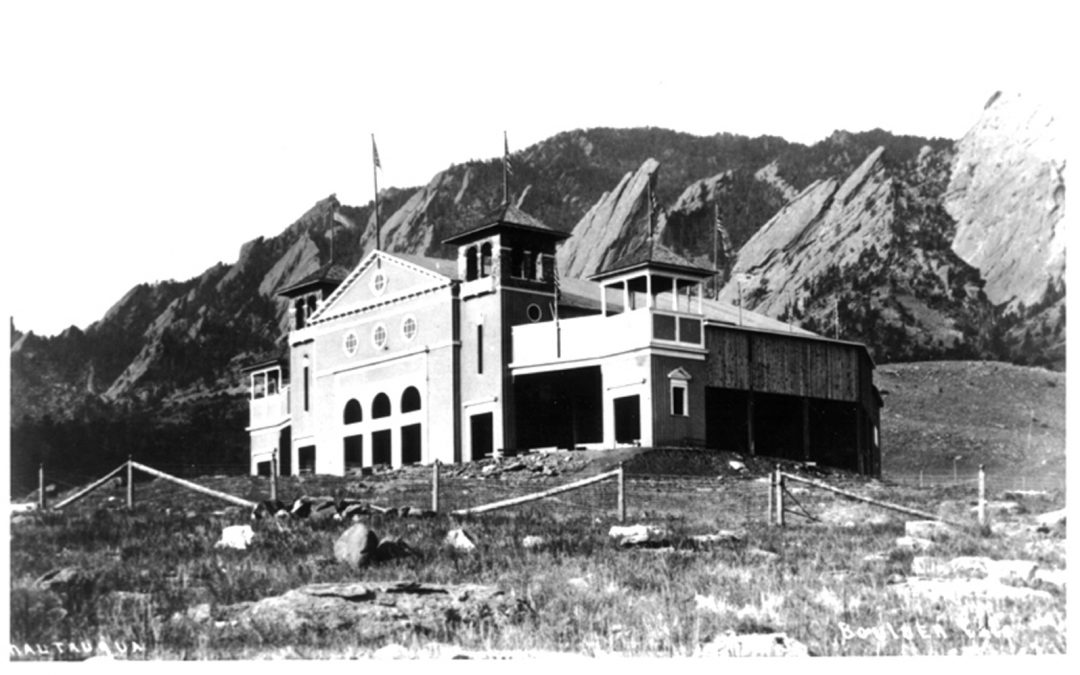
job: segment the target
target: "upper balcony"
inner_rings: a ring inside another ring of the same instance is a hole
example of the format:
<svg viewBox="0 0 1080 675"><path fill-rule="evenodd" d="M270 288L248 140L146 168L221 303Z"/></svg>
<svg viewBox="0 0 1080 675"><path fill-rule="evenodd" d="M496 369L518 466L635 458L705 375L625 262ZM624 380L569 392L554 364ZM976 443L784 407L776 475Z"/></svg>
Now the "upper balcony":
<svg viewBox="0 0 1080 675"><path fill-rule="evenodd" d="M252 398L249 402L249 429L277 425L287 420L290 414L289 397L289 387L285 386L277 393L263 396L259 398Z"/></svg>
<svg viewBox="0 0 1080 675"><path fill-rule="evenodd" d="M608 316L600 315L514 326L512 330L512 368L517 368L598 358L649 347L701 352L704 348L704 335L701 316L696 314L650 309L641 309Z"/></svg>

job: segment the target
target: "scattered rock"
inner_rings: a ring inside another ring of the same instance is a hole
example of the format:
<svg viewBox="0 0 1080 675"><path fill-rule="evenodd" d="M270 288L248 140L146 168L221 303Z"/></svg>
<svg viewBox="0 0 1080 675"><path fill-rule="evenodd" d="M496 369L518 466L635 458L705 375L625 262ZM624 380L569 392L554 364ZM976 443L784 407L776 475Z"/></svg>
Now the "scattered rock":
<svg viewBox="0 0 1080 675"><path fill-rule="evenodd" d="M609 531L609 537L616 540L617 544L624 547L633 546L662 546L668 544L668 534L664 529L646 525L633 525L631 526L612 526Z"/></svg>
<svg viewBox="0 0 1080 675"><path fill-rule="evenodd" d="M986 501L986 512L988 516L1017 515L1022 512L1021 505L1015 501ZM979 509L977 505L970 509L970 513L977 514Z"/></svg>
<svg viewBox="0 0 1080 675"><path fill-rule="evenodd" d="M1063 592L1066 590L1067 570L1038 568L1035 572L1033 581L1036 586L1050 586Z"/></svg>
<svg viewBox="0 0 1080 675"><path fill-rule="evenodd" d="M237 525L225 527L222 531L221 539L215 545L216 548L231 548L245 551L254 539L254 531L250 525Z"/></svg>
<svg viewBox="0 0 1080 675"><path fill-rule="evenodd" d="M731 530L722 530L715 533L691 536L690 540L699 546L706 546L718 544L727 544L740 542L743 536Z"/></svg>
<svg viewBox="0 0 1080 675"><path fill-rule="evenodd" d="M379 542L375 551L374 560L381 562L411 556L417 553L402 540L394 538L388 538Z"/></svg>
<svg viewBox="0 0 1080 675"><path fill-rule="evenodd" d="M251 519L256 520L266 517L276 516L281 513L288 514L285 504L279 500L267 500L258 503L252 510Z"/></svg>
<svg viewBox="0 0 1080 675"><path fill-rule="evenodd" d="M259 629L266 627L293 632L313 628L323 631L349 631L350 637L358 642L377 642L400 634L403 622L421 634L445 634L449 626L478 625L485 622L496 624L518 619L529 606L508 596L496 587L471 584L453 585L422 584L409 582L312 584L254 602L245 602L216 608L215 617L224 626L234 625Z"/></svg>
<svg viewBox="0 0 1080 675"><path fill-rule="evenodd" d="M400 644L392 643L385 646L377 650L372 654L372 658L377 659L387 659L398 660L410 658L409 650Z"/></svg>
<svg viewBox="0 0 1080 675"><path fill-rule="evenodd" d="M324 500L312 504L308 518L313 521L321 521L330 519L336 516L338 512L335 502L328 500Z"/></svg>
<svg viewBox="0 0 1080 675"><path fill-rule="evenodd" d="M735 471L742 472L746 470L746 466L743 462L734 460L730 460L728 464L730 469Z"/></svg>
<svg viewBox="0 0 1080 675"><path fill-rule="evenodd" d="M1024 500L1049 500L1050 496L1049 492L1038 490L1011 490L1003 493L1002 496L1007 500L1023 501Z"/></svg>
<svg viewBox="0 0 1080 675"><path fill-rule="evenodd" d="M1058 529L1064 529L1066 525L1066 509L1059 509L1036 516L1037 529L1041 531L1048 531Z"/></svg>
<svg viewBox="0 0 1080 675"><path fill-rule="evenodd" d="M958 603L967 598L995 601L1009 600L1053 602L1053 596L1044 590L1008 585L989 579L956 579L912 578L903 583L891 586L891 590L901 596L909 599L934 602L943 601Z"/></svg>
<svg viewBox="0 0 1080 675"><path fill-rule="evenodd" d="M472 537L462 528L458 528L450 531L445 538L444 543L454 549L464 551L470 551L475 550L476 545Z"/></svg>
<svg viewBox="0 0 1080 675"><path fill-rule="evenodd" d="M889 558L886 554L880 553L872 553L867 555L862 558L862 562L867 564L871 564L882 563L887 562Z"/></svg>
<svg viewBox="0 0 1080 675"><path fill-rule="evenodd" d="M340 535L334 545L334 559L354 567L358 568L368 564L376 554L379 543L378 536L363 523L358 523L353 525Z"/></svg>
<svg viewBox="0 0 1080 675"><path fill-rule="evenodd" d="M92 584L94 580L92 576L80 568L74 567L66 567L48 571L34 582L34 587L46 591L51 591L59 593L65 593L71 591L78 591L87 587Z"/></svg>
<svg viewBox="0 0 1080 675"><path fill-rule="evenodd" d="M933 540L938 540L950 537L953 533L951 527L943 522L934 520L905 521L905 535L910 537Z"/></svg>
<svg viewBox="0 0 1080 675"><path fill-rule="evenodd" d="M779 560L780 555L774 552L754 547L746 549L745 555L748 559L769 562Z"/></svg>
<svg viewBox="0 0 1080 675"><path fill-rule="evenodd" d="M731 633L718 636L711 641L700 646L697 656L708 657L759 657L768 656L801 657L810 656L808 647L803 643L779 632L738 635Z"/></svg>
<svg viewBox="0 0 1080 675"><path fill-rule="evenodd" d="M522 547L526 549L537 549L545 546L547 542L544 537L535 535L527 535L522 540Z"/></svg>

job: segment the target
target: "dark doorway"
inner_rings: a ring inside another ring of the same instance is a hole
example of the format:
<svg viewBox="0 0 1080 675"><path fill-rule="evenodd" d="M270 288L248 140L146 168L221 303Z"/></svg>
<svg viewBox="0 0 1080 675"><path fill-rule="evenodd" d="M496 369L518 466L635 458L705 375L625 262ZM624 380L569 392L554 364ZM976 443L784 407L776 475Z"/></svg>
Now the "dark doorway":
<svg viewBox="0 0 1080 675"><path fill-rule="evenodd" d="M789 459L799 460L803 458L803 422L802 399L796 396L773 394L755 393L754 414L755 449L757 454Z"/></svg>
<svg viewBox="0 0 1080 675"><path fill-rule="evenodd" d="M372 455L373 465L387 465L391 464L392 444L392 433L390 429L376 431L372 433Z"/></svg>
<svg viewBox="0 0 1080 675"><path fill-rule="evenodd" d="M271 461L265 461L263 462L258 462L256 466L257 470L257 475L261 477L269 477L271 474Z"/></svg>
<svg viewBox="0 0 1080 675"><path fill-rule="evenodd" d="M414 464L420 462L422 456L421 433L421 423L411 424L401 427L401 436L402 460L403 464Z"/></svg>
<svg viewBox="0 0 1080 675"><path fill-rule="evenodd" d="M303 446L298 449L299 474L311 474L315 473L316 461L316 446Z"/></svg>
<svg viewBox="0 0 1080 675"><path fill-rule="evenodd" d="M615 439L617 443L632 443L640 440L641 436L640 425L640 395L634 395L613 399L614 415Z"/></svg>
<svg viewBox="0 0 1080 675"><path fill-rule="evenodd" d="M587 443L601 443L603 439L602 396L602 370L598 366L561 371L514 376L516 437L515 448L522 449L548 447L570 448Z"/></svg>
<svg viewBox="0 0 1080 675"><path fill-rule="evenodd" d="M470 416L471 459L475 461L491 455L493 451L493 414L489 412Z"/></svg>
<svg viewBox="0 0 1080 675"><path fill-rule="evenodd" d="M857 404L849 402L811 399L809 407L811 459L827 465L854 471L858 469L858 411Z"/></svg>
<svg viewBox="0 0 1080 675"><path fill-rule="evenodd" d="M279 468L278 466L279 475L287 476L292 474L291 427L286 426L279 433L278 455L279 461Z"/></svg>
<svg viewBox="0 0 1080 675"><path fill-rule="evenodd" d="M363 455L363 435L352 435L344 438L344 465L346 469L363 467L363 463L362 459Z"/></svg>
<svg viewBox="0 0 1080 675"><path fill-rule="evenodd" d="M748 420L747 416L749 395L747 391L710 387L705 388L706 420L706 447L714 449L735 452L748 452Z"/></svg>

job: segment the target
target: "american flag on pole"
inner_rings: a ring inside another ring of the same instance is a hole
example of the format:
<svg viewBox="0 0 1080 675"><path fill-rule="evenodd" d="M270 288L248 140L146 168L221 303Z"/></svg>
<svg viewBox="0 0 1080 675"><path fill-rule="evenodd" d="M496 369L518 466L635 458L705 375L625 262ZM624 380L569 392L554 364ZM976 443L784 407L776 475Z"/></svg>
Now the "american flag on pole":
<svg viewBox="0 0 1080 675"><path fill-rule="evenodd" d="M372 150L373 164L375 168L381 169L381 163L373 134L372 135Z"/></svg>

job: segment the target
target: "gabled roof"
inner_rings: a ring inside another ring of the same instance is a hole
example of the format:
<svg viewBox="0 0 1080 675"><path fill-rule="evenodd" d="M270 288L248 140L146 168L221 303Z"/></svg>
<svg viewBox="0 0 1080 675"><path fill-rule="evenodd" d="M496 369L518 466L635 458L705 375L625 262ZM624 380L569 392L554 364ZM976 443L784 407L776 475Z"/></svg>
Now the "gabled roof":
<svg viewBox="0 0 1080 675"><path fill-rule="evenodd" d="M456 267L449 261L444 261L418 256L392 254L376 249L369 252L361 261L334 290L309 318L309 323L315 323L338 315L330 313L335 304L372 265L380 264L384 261L407 268L412 268L422 275L441 283L450 284L456 276Z"/></svg>
<svg viewBox="0 0 1080 675"><path fill-rule="evenodd" d="M715 271L695 265L658 242L650 242L647 238L589 278L598 281L618 274L648 267L669 271L701 278L712 276Z"/></svg>
<svg viewBox="0 0 1080 675"><path fill-rule="evenodd" d="M312 288L327 287L336 287L348 277L349 269L339 264L330 263L320 268L296 282L278 290L277 294L283 296L291 296Z"/></svg>
<svg viewBox="0 0 1080 675"><path fill-rule="evenodd" d="M564 239L569 238L569 234L552 228L533 216L523 211L516 206L508 203L504 203L481 219L480 224L448 238L443 240L443 244L463 244L481 237L490 230L505 227L545 235L553 238Z"/></svg>

